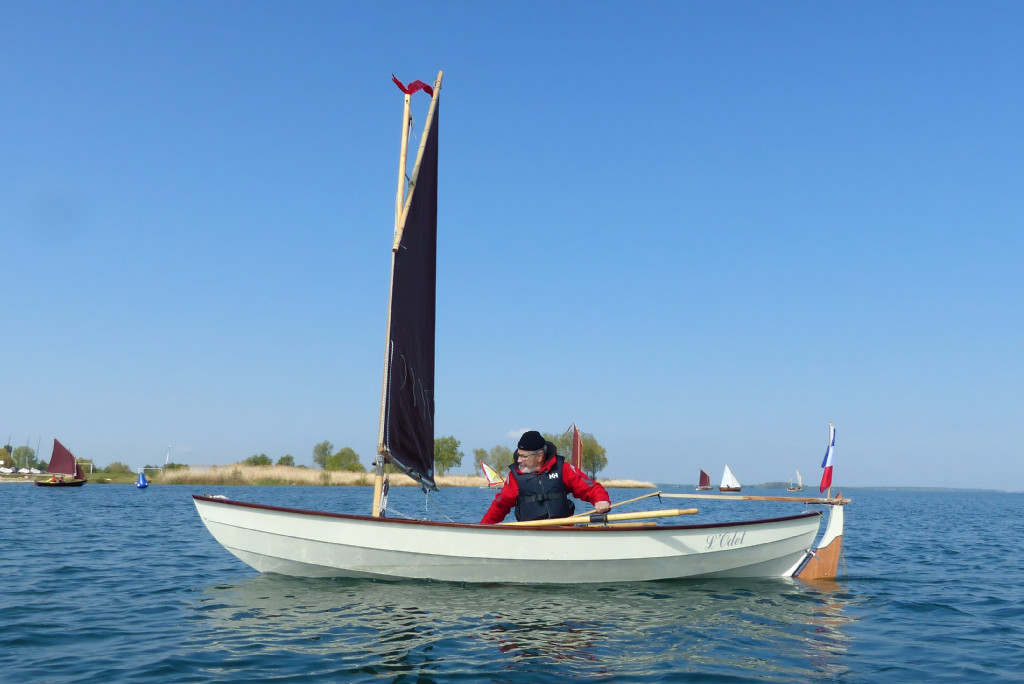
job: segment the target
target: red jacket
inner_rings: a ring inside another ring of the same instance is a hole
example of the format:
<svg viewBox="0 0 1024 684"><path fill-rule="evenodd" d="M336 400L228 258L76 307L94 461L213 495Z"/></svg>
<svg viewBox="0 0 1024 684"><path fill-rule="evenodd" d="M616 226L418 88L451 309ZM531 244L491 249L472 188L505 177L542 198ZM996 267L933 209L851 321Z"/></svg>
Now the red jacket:
<svg viewBox="0 0 1024 684"><path fill-rule="evenodd" d="M592 504L602 501L610 501L610 497L603 486L589 479L584 473L565 461L562 468L561 478L567 489L577 498ZM503 488L497 493L488 510L481 520L481 524L493 524L502 522L517 502L518 496L518 485L514 477L508 476L505 481ZM538 472L542 473L549 471L555 466L556 458L552 455L542 466ZM513 466L518 473L518 466Z"/></svg>

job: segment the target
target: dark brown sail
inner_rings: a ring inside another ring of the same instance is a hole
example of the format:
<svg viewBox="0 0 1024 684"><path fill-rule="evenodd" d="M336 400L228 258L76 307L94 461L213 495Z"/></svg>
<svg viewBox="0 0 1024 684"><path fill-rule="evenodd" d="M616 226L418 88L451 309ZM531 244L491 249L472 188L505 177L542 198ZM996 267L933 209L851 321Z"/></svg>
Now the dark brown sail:
<svg viewBox="0 0 1024 684"><path fill-rule="evenodd" d="M76 460L72 453L57 440L55 438L52 455L47 468L47 473L54 474L62 474L74 477L83 477L77 474L81 472L77 464Z"/></svg>
<svg viewBox="0 0 1024 684"><path fill-rule="evenodd" d="M400 236L393 257L388 348L385 363L385 402L382 426L382 445L388 458L425 487L434 488L434 381L438 141L438 89L435 89L425 133L411 181L402 223L398 232Z"/></svg>

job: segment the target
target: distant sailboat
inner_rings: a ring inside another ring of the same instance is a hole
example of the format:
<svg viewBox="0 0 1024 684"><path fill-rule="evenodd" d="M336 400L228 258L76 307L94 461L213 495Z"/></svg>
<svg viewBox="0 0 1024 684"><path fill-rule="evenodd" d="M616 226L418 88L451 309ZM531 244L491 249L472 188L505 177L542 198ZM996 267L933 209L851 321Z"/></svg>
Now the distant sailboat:
<svg viewBox="0 0 1024 684"><path fill-rule="evenodd" d="M701 469L699 475L699 483L695 489L699 491L710 490L713 488L711 483L709 474L705 470Z"/></svg>
<svg viewBox="0 0 1024 684"><path fill-rule="evenodd" d="M487 464L481 461L481 466L484 476L488 482L488 486L503 486L504 481L500 474Z"/></svg>
<svg viewBox="0 0 1024 684"><path fill-rule="evenodd" d="M741 486L728 465L726 465L724 471L721 483L719 490L723 492L741 492Z"/></svg>
<svg viewBox="0 0 1024 684"><path fill-rule="evenodd" d="M802 477L799 470L797 468L796 472L797 478L797 484L795 487L792 480L789 481L789 485L787 487L787 491L803 491Z"/></svg>
<svg viewBox="0 0 1024 684"><path fill-rule="evenodd" d="M572 432L572 446L571 465L578 470L583 471L582 460L582 455L583 447L581 434L573 421L573 423L570 429Z"/></svg>
<svg viewBox="0 0 1024 684"><path fill-rule="evenodd" d="M36 486L47 487L79 487L85 484L87 480L80 465L72 453L55 438L52 455L47 470L50 477L34 481Z"/></svg>
<svg viewBox="0 0 1024 684"><path fill-rule="evenodd" d="M147 479L144 474L144 469L140 468L138 472L138 478L136 484L137 488L142 489L147 488L149 484Z"/></svg>

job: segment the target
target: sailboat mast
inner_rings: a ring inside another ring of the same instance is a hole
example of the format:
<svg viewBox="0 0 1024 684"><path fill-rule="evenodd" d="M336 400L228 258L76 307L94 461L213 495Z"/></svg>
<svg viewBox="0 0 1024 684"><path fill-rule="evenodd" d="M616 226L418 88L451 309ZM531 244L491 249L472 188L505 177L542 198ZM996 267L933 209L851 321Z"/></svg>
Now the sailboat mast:
<svg viewBox="0 0 1024 684"><path fill-rule="evenodd" d="M389 286L387 323L385 334L386 341L385 358L383 366L382 392L378 441L378 454L374 461L374 488L372 516L378 517L380 513L380 505L383 491L384 473L384 415L386 410L388 361L391 320L391 284ZM404 97L400 154L394 221L394 235L395 245L392 250L397 249L399 238L401 216L404 205L407 185L407 164L408 144L411 127L411 93L405 93ZM392 258L392 272L388 282L393 284L394 262Z"/></svg>
<svg viewBox="0 0 1024 684"><path fill-rule="evenodd" d="M382 378L382 389L377 456L374 462L374 492L371 516L379 517L381 513L381 502L385 490L384 465L388 458L385 442L386 413L388 409L388 380L391 351L392 317L392 301L394 290L395 256L400 247L405 218L411 193L406 196L410 183L415 182L423 149L426 144L428 131L432 122L434 109L441 85L443 71L439 71L433 88L431 109L424 127L424 135L411 180L407 175L408 144L411 132L411 92L405 92L403 104L403 117L397 192L396 197L394 233L385 340L385 355Z"/></svg>

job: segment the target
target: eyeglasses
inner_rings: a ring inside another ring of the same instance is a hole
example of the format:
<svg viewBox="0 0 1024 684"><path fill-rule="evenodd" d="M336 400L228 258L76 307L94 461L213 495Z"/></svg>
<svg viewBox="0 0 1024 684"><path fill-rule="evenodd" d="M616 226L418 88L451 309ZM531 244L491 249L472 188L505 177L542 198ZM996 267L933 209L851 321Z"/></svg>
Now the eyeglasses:
<svg viewBox="0 0 1024 684"><path fill-rule="evenodd" d="M517 460L523 460L530 457L543 455L544 451L542 450L538 450L536 451L528 451L530 452L517 451L516 456Z"/></svg>

